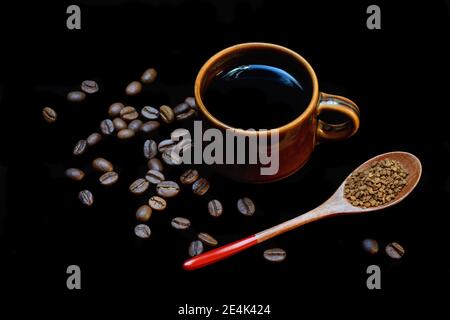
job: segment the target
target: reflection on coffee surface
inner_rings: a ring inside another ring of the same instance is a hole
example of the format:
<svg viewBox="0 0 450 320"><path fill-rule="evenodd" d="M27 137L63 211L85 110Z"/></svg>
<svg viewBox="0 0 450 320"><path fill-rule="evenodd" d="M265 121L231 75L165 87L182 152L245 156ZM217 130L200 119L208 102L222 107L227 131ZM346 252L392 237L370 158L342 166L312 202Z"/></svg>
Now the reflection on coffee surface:
<svg viewBox="0 0 450 320"><path fill-rule="evenodd" d="M280 127L290 122L300 115L309 104L311 97L310 81L306 80L302 81L286 71L277 67L260 64L250 64L235 67L223 71L216 75L209 85L205 93L204 100L205 105L212 115L227 125L238 128L247 129L268 129Z"/></svg>

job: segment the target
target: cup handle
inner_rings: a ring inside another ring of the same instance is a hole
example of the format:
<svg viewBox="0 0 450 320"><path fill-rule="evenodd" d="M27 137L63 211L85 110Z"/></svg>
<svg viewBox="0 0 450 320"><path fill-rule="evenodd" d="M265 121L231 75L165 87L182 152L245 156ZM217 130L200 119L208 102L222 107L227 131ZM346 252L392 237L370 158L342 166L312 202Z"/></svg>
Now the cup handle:
<svg viewBox="0 0 450 320"><path fill-rule="evenodd" d="M341 96L333 95L321 92L320 101L317 110L317 116L319 117L317 129L317 143L328 140L340 140L348 138L355 134L359 127L360 119L359 121L360 114L358 106L351 100ZM324 111L329 111L341 113L349 119L343 123L333 124L327 123L320 119L320 114Z"/></svg>

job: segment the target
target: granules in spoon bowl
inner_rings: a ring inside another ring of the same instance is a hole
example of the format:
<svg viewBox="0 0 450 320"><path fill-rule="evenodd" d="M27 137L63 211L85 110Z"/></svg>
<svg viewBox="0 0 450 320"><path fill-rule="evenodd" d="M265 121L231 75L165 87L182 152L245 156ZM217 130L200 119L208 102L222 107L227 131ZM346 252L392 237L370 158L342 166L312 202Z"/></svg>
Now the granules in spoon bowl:
<svg viewBox="0 0 450 320"><path fill-rule="evenodd" d="M355 172L348 178L344 188L344 197L354 206L365 208L376 207L385 204L394 200L407 183L408 172L398 161L387 158L374 162L369 168Z"/></svg>

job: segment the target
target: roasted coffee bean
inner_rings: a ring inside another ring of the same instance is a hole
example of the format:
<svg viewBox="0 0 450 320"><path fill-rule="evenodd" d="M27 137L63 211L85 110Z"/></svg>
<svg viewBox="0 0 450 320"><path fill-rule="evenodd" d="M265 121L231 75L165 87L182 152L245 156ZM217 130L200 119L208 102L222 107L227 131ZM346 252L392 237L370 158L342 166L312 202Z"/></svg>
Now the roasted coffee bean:
<svg viewBox="0 0 450 320"><path fill-rule="evenodd" d="M112 104L111 104L108 110L108 114L112 117L116 117L116 116L120 115L120 111L125 107L123 103L117 102Z"/></svg>
<svg viewBox="0 0 450 320"><path fill-rule="evenodd" d="M167 150L166 150L162 153L161 157L163 161L167 164L172 166L179 165L182 163L182 159L177 151L177 149L176 148L172 148Z"/></svg>
<svg viewBox="0 0 450 320"><path fill-rule="evenodd" d="M385 249L386 253L390 258L395 259L397 260L402 258L405 253L405 251L403 247L399 244L396 242L392 242L387 245Z"/></svg>
<svg viewBox="0 0 450 320"><path fill-rule="evenodd" d="M102 135L96 132L88 136L86 140L88 145L89 146L93 146L97 144L102 140Z"/></svg>
<svg viewBox="0 0 450 320"><path fill-rule="evenodd" d="M153 121L148 121L144 123L141 127L141 131L145 133L149 133L158 129L160 125L160 123L152 120Z"/></svg>
<svg viewBox="0 0 450 320"><path fill-rule="evenodd" d="M97 158L93 160L92 165L94 169L100 172L109 172L114 170L114 168L111 162L103 158Z"/></svg>
<svg viewBox="0 0 450 320"><path fill-rule="evenodd" d="M254 202L249 198L246 197L239 199L237 203L237 207L240 213L241 213L247 216L252 216L255 212L255 207Z"/></svg>
<svg viewBox="0 0 450 320"><path fill-rule="evenodd" d="M141 115L145 118L150 120L154 120L158 119L159 115L159 110L153 107L149 106L144 106L141 111Z"/></svg>
<svg viewBox="0 0 450 320"><path fill-rule="evenodd" d="M120 112L120 114L121 118L127 121L129 121L137 119L139 115L135 108L131 106L125 106Z"/></svg>
<svg viewBox="0 0 450 320"><path fill-rule="evenodd" d="M177 154L185 154L192 146L192 140L188 138L184 138L175 146L175 150Z"/></svg>
<svg viewBox="0 0 450 320"><path fill-rule="evenodd" d="M139 94L142 90L142 84L138 81L132 81L132 82L128 84L125 90L125 93L128 95L135 95Z"/></svg>
<svg viewBox="0 0 450 320"><path fill-rule="evenodd" d="M141 205L137 210L135 216L136 214L136 219L141 222L147 222L150 218L152 214L152 209L150 206L146 205Z"/></svg>
<svg viewBox="0 0 450 320"><path fill-rule="evenodd" d="M222 215L223 211L223 207L220 201L219 201L215 199L208 202L208 211L210 215L214 217L218 217Z"/></svg>
<svg viewBox="0 0 450 320"><path fill-rule="evenodd" d="M218 243L218 241L210 235L207 233L206 233L203 232L198 234L198 238L203 242L208 245L212 246L216 246Z"/></svg>
<svg viewBox="0 0 450 320"><path fill-rule="evenodd" d="M171 132L171 140L175 142L177 142L181 140L190 139L190 131L184 128L178 128Z"/></svg>
<svg viewBox="0 0 450 320"><path fill-rule="evenodd" d="M147 84L154 82L157 76L157 72L154 68L150 68L146 70L145 70L140 79L142 83Z"/></svg>
<svg viewBox="0 0 450 320"><path fill-rule="evenodd" d="M87 141L83 139L84 140L79 140L75 146L73 150L73 155L80 155L82 154L86 151L87 147Z"/></svg>
<svg viewBox="0 0 450 320"><path fill-rule="evenodd" d="M146 179L142 178L139 178L130 185L129 189L132 193L137 194L141 194L145 192L148 188L149 187L149 183Z"/></svg>
<svg viewBox="0 0 450 320"><path fill-rule="evenodd" d="M286 259L286 251L280 248L271 248L273 249L268 249L264 251L264 255L263 253L265 259L271 262L280 262Z"/></svg>
<svg viewBox="0 0 450 320"><path fill-rule="evenodd" d="M362 246L364 250L365 251L371 254L376 254L379 250L379 246L377 241L372 239L364 239L362 242Z"/></svg>
<svg viewBox="0 0 450 320"><path fill-rule="evenodd" d="M107 185L105 186L111 185L117 182L119 176L116 172L112 171L108 172L107 172L100 176L99 180L102 185Z"/></svg>
<svg viewBox="0 0 450 320"><path fill-rule="evenodd" d="M115 130L119 131L127 128L128 127L126 122L123 119L119 118L114 118L113 121L114 126Z"/></svg>
<svg viewBox="0 0 450 320"><path fill-rule="evenodd" d="M173 108L174 114L177 115L185 112L190 110L191 109L189 105L186 103L184 102L179 104Z"/></svg>
<svg viewBox="0 0 450 320"><path fill-rule="evenodd" d="M128 129L133 130L131 131L137 132L139 131L142 125L143 124L141 120L137 119L136 119L132 121L131 121L128 126Z"/></svg>
<svg viewBox="0 0 450 320"><path fill-rule="evenodd" d="M203 244L201 241L197 240L195 240L190 243L188 251L189 255L192 257L196 256L202 253L203 251Z"/></svg>
<svg viewBox="0 0 450 320"><path fill-rule="evenodd" d="M104 119L106 120L101 121L100 126L101 132L106 135L111 135L114 131L114 126L113 122L109 119Z"/></svg>
<svg viewBox="0 0 450 320"><path fill-rule="evenodd" d="M155 170L149 170L146 174L146 180L153 184L157 184L165 180L165 178L163 174L159 171Z"/></svg>
<svg viewBox="0 0 450 320"><path fill-rule="evenodd" d="M162 172L164 168L162 163L159 159L155 158L153 158L148 161L148 169L151 170L156 170Z"/></svg>
<svg viewBox="0 0 450 320"><path fill-rule="evenodd" d="M162 140L158 145L158 151L161 153L176 146L176 142L170 139L165 139L167 140Z"/></svg>
<svg viewBox="0 0 450 320"><path fill-rule="evenodd" d="M98 92L99 88L98 84L95 81L91 80L84 80L81 84L81 90L89 94L92 94Z"/></svg>
<svg viewBox="0 0 450 320"><path fill-rule="evenodd" d="M130 129L122 129L117 133L117 137L120 139L128 139L134 136L136 132Z"/></svg>
<svg viewBox="0 0 450 320"><path fill-rule="evenodd" d="M191 117L195 114L195 110L193 109L191 109L183 113L176 115L176 120L181 121L187 119Z"/></svg>
<svg viewBox="0 0 450 320"><path fill-rule="evenodd" d="M149 200L148 202L150 207L155 210L157 211L161 211L165 209L167 205L167 204L166 200L158 196L152 196Z"/></svg>
<svg viewBox="0 0 450 320"><path fill-rule="evenodd" d="M181 230L184 230L189 228L191 223L188 219L181 217L174 217L176 218L172 219L171 224L173 228Z"/></svg>
<svg viewBox="0 0 450 320"><path fill-rule="evenodd" d="M161 196L167 198L173 197L177 195L178 194L180 189L178 184L176 182L172 181L163 181L159 183L158 183L156 187L157 193Z"/></svg>
<svg viewBox="0 0 450 320"><path fill-rule="evenodd" d="M147 140L146 140L144 144L143 149L144 156L148 159L154 158L157 154L158 150L156 142L153 140L149 139Z"/></svg>
<svg viewBox="0 0 450 320"><path fill-rule="evenodd" d="M90 206L93 204L94 200L92 193L88 190L83 190L79 192L78 197L80 201L83 205Z"/></svg>
<svg viewBox="0 0 450 320"><path fill-rule="evenodd" d="M172 123L174 121L175 117L173 110L168 106L166 105L162 105L159 110L160 112L160 116L163 121L168 124Z"/></svg>
<svg viewBox="0 0 450 320"><path fill-rule="evenodd" d="M57 114L55 110L49 107L45 107L44 109L43 107L42 113L44 120L48 122L48 123L52 123L56 121L57 119Z"/></svg>
<svg viewBox="0 0 450 320"><path fill-rule="evenodd" d="M182 184L191 184L195 182L198 179L199 175L197 170L193 169L188 169L181 175L180 180Z"/></svg>
<svg viewBox="0 0 450 320"><path fill-rule="evenodd" d="M71 102L80 102L84 100L86 96L86 95L84 92L80 91L72 91L67 94L67 100Z"/></svg>
<svg viewBox="0 0 450 320"><path fill-rule="evenodd" d="M77 168L67 168L69 169L65 170L65 176L73 180L78 181L82 180L84 178L85 174L83 171Z"/></svg>
<svg viewBox="0 0 450 320"><path fill-rule="evenodd" d="M201 196L205 194L209 189L210 186L208 181L204 178L200 178L193 183L192 188L194 194Z"/></svg>
<svg viewBox="0 0 450 320"><path fill-rule="evenodd" d="M147 225L143 224L140 224L136 226L134 230L136 236L143 239L147 239L149 238L151 234L151 230L150 229Z"/></svg>
<svg viewBox="0 0 450 320"><path fill-rule="evenodd" d="M187 103L192 109L196 109L197 108L195 98L193 97L188 97L185 99L185 103Z"/></svg>

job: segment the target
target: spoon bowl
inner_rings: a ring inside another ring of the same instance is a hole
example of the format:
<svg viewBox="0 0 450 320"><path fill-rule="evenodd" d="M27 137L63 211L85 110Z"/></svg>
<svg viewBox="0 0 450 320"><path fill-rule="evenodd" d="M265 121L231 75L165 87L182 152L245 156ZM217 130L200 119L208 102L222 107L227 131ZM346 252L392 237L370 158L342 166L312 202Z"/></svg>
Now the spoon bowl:
<svg viewBox="0 0 450 320"><path fill-rule="evenodd" d="M355 169L344 181L330 198L318 207L304 214L248 237L199 255L185 262L182 267L186 270L194 270L209 265L226 258L264 241L308 223L328 217L342 215L364 213L381 210L394 205L406 198L413 190L417 185L420 179L422 171L421 163L417 157L407 152L396 151L382 154L368 160ZM344 193L345 184L353 173L367 169L376 162L387 158L398 161L408 173L406 180L406 184L396 197L391 201L379 206L366 208L354 206L345 198Z"/></svg>

